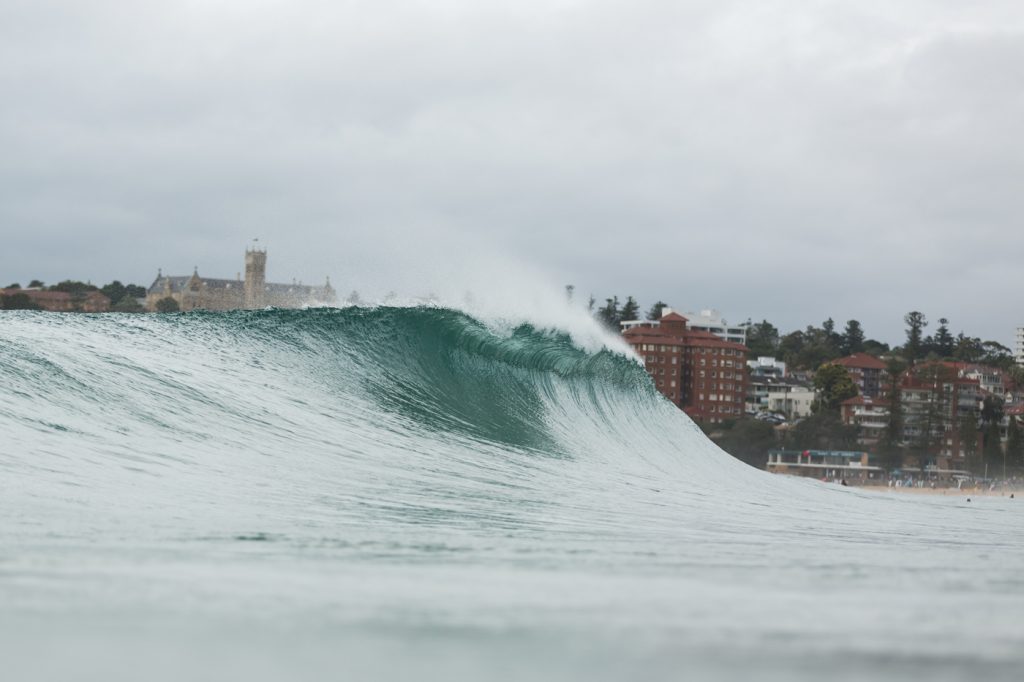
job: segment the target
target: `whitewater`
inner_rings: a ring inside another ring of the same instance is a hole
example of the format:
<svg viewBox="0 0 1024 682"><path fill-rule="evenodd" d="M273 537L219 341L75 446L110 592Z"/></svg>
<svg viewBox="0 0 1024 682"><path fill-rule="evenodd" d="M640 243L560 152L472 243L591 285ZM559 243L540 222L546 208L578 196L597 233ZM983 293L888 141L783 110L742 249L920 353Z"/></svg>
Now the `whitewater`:
<svg viewBox="0 0 1024 682"><path fill-rule="evenodd" d="M658 394L642 367L618 346L596 347L561 329L489 320L444 307L380 307L160 315L69 315L7 311L0 318L0 639L6 680L439 679L1019 679L1024 672L1024 499L885 495L767 474L740 463L715 447L687 417Z"/></svg>

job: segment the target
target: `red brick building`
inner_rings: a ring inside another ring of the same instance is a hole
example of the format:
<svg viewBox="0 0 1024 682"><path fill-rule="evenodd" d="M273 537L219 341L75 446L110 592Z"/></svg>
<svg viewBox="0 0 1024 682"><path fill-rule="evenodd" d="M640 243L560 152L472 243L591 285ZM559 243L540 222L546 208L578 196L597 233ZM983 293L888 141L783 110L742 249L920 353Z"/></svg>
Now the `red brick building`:
<svg viewBox="0 0 1024 682"><path fill-rule="evenodd" d="M884 391L884 384L887 374L886 363L871 355L864 353L857 353L833 361L831 363L845 368L858 388L861 395L872 398L880 396Z"/></svg>
<svg viewBox="0 0 1024 682"><path fill-rule="evenodd" d="M726 341L711 333L688 329L686 317L671 312L655 324L629 328L622 335L642 359L658 390L696 421L718 422L742 417L747 386L746 361L748 350L743 344Z"/></svg>

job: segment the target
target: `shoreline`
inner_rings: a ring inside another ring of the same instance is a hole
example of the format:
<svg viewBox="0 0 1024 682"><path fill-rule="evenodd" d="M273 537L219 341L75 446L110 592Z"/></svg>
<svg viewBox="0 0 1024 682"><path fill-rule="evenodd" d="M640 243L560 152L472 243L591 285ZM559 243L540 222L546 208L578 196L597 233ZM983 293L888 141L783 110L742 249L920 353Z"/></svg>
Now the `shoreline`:
<svg viewBox="0 0 1024 682"><path fill-rule="evenodd" d="M989 497L1009 497L1012 493L1015 497L1020 497L1024 494L1024 490L1018 487L990 489L986 488L965 488L959 489L950 487L946 488L914 487L910 486L892 487L885 485L865 485L863 486L849 486L865 490L877 492L903 494L978 497L982 496Z"/></svg>

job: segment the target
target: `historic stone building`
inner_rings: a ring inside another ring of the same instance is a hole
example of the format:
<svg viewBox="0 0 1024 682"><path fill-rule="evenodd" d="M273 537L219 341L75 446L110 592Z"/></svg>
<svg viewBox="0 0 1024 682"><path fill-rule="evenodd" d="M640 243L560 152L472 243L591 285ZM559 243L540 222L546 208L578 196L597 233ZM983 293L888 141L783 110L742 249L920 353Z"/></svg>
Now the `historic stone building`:
<svg viewBox="0 0 1024 682"><path fill-rule="evenodd" d="M200 276L197 270L190 276L164 276L161 271L147 291L146 310L155 311L160 300L167 298L173 299L183 312L197 309L214 310L251 309L270 307L292 308L307 305L329 304L335 302L336 294L328 278L323 286L313 286L298 284L266 283L266 251L253 248L245 251L245 278L238 277L234 280L205 278Z"/></svg>

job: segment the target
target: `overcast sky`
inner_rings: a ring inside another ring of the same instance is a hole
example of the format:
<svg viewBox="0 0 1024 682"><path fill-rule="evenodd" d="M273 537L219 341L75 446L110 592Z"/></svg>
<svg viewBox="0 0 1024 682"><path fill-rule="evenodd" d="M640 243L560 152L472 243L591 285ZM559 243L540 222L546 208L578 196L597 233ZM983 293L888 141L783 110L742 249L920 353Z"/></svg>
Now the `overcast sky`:
<svg viewBox="0 0 1024 682"><path fill-rule="evenodd" d="M912 309L1009 346L1015 326L1023 324L1024 256L1024 8L1019 1L908 0L600 1L181 0L171 1L0 0L0 285L35 278L150 283L157 272L233 277L253 236L268 246L270 280L333 281L340 291L413 287L492 262L539 273L552 284L574 283L582 295L634 294L645 307L660 297L681 310L718 307L730 321L767 318L786 331L830 317L861 320L869 336L900 342L903 314Z"/></svg>

